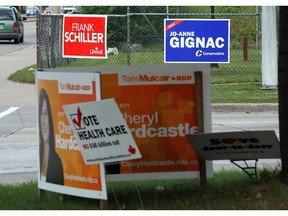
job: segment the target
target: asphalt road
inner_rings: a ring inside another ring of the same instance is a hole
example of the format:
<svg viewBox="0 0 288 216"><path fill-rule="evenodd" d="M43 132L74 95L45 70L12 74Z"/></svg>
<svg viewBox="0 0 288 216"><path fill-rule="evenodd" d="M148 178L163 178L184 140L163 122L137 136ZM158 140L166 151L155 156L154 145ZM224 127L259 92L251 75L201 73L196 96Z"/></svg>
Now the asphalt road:
<svg viewBox="0 0 288 216"><path fill-rule="evenodd" d="M9 75L14 73L18 70L31 65L36 64L36 27L35 22L24 23L25 33L24 43L16 44L6 41L0 41L0 63L1 67L0 74L0 183L20 183L24 181L34 180L36 179L37 165L37 142L36 125L37 125L35 112L36 108L35 99L35 85L29 84L23 84L12 82L6 79L10 76Z"/></svg>
<svg viewBox="0 0 288 216"><path fill-rule="evenodd" d="M1 40L0 43L0 48L1 46L0 52L0 56L25 48L32 46L36 46L36 26L35 22L26 22L24 25L24 42L22 43L16 44L15 45L13 41L5 40Z"/></svg>
<svg viewBox="0 0 288 216"><path fill-rule="evenodd" d="M25 42L20 46L5 42L0 44L0 63L1 67L0 78L0 169L0 183L16 183L31 180L35 180L37 176L38 165L37 127L35 85L31 84L23 84L11 82L7 80L8 76L18 70L36 63L36 45L35 23L25 23ZM246 105L222 106L212 106L213 111L212 116L212 132L235 131L260 130L275 130L276 134L279 135L278 118L278 113L274 104L265 108L261 105ZM228 161L213 161L214 169L230 168L234 166ZM267 166L276 166L280 164L278 160L266 160L260 161L260 165Z"/></svg>
<svg viewBox="0 0 288 216"><path fill-rule="evenodd" d="M243 131L264 130L274 130L277 136L279 137L279 127L278 114L277 112L273 112L269 111L271 112L256 112L250 113L240 112L212 113L212 132L238 131Z"/></svg>

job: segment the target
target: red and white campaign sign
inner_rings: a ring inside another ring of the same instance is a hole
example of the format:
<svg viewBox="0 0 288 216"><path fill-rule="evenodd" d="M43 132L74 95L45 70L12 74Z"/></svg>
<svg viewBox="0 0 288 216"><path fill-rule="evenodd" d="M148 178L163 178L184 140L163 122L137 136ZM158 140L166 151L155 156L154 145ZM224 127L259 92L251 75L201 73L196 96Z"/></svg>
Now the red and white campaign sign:
<svg viewBox="0 0 288 216"><path fill-rule="evenodd" d="M64 110L77 141L79 145L82 156L86 164L91 164L115 162L125 160L138 159L142 157L140 152L128 127L114 99L105 99L107 100L67 105L63 106Z"/></svg>
<svg viewBox="0 0 288 216"><path fill-rule="evenodd" d="M63 57L71 58L107 58L107 53L106 49L107 45L107 15L72 15L64 15L63 22L63 53Z"/></svg>

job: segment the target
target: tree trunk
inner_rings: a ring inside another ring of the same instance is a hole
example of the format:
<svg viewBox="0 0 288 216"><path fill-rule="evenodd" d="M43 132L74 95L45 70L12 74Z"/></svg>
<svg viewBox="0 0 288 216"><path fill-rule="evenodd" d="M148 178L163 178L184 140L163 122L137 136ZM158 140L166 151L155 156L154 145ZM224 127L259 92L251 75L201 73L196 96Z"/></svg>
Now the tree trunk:
<svg viewBox="0 0 288 216"><path fill-rule="evenodd" d="M279 111L279 121L280 143L281 154L282 166L282 177L286 180L288 180L288 6L281 6L280 9L279 32L278 63L278 89Z"/></svg>

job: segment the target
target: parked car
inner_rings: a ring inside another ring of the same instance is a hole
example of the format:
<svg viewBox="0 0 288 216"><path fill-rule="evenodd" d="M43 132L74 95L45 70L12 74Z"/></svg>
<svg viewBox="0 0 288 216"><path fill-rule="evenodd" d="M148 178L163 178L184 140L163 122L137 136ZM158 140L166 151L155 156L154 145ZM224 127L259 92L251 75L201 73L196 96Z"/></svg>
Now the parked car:
<svg viewBox="0 0 288 216"><path fill-rule="evenodd" d="M52 14L52 10L51 7L48 6L48 8L47 6L45 10L46 14Z"/></svg>
<svg viewBox="0 0 288 216"><path fill-rule="evenodd" d="M24 41L24 26L22 21L27 19L26 18L22 18L15 7L0 7L0 40L14 40L14 43L17 44Z"/></svg>
<svg viewBox="0 0 288 216"><path fill-rule="evenodd" d="M80 14L80 12L78 11L72 11L70 12L66 13L68 14Z"/></svg>
<svg viewBox="0 0 288 216"><path fill-rule="evenodd" d="M68 13L76 10L76 6L63 6L62 8L63 14L67 14Z"/></svg>
<svg viewBox="0 0 288 216"><path fill-rule="evenodd" d="M35 16L40 13L40 9L39 11L38 7L34 6L32 7L27 7L26 10L26 16Z"/></svg>

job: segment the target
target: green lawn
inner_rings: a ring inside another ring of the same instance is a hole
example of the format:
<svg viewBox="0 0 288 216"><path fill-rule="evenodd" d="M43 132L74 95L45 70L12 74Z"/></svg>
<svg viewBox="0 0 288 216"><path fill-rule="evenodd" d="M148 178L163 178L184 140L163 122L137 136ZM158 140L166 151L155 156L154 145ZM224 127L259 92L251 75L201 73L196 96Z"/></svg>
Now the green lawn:
<svg viewBox="0 0 288 216"><path fill-rule="evenodd" d="M209 179L205 187L200 187L199 180L193 179L167 180L156 180L128 182L116 182L108 183L107 187L108 199L108 209L111 210L288 210L288 204L287 198L288 190L287 182L280 179L278 169L273 170L263 169L258 172L258 179L250 179L244 172L239 170L221 171L216 172L213 178ZM63 196L59 194L47 191L43 200L38 197L37 182L31 182L18 185L0 185L0 210L100 210L100 201L98 200L69 196Z"/></svg>
<svg viewBox="0 0 288 216"><path fill-rule="evenodd" d="M248 60L243 62L243 55L242 50L232 49L230 56L230 63L224 64L217 64L218 68L211 68L211 85L212 103L277 103L278 99L278 93L277 89L273 90L261 90L261 83L262 79L261 74L261 50L254 49L250 49L248 55ZM127 53L121 52L117 55L109 55L108 60L80 59L63 59L57 63L58 67L85 67L106 66L127 65ZM147 51L131 53L130 60L131 65L147 65L147 61L151 65L163 64L163 60L164 56L162 51L151 51ZM32 65L17 72L9 77L10 80L28 83L35 83L34 73L37 68L37 65Z"/></svg>

